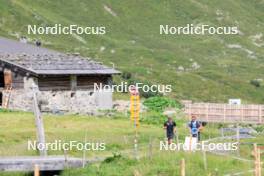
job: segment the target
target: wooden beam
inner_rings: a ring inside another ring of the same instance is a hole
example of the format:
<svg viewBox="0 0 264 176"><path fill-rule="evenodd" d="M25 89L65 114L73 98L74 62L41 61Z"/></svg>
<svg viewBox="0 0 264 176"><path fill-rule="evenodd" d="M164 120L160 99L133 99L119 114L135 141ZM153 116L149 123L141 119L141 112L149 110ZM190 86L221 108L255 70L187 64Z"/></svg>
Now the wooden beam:
<svg viewBox="0 0 264 176"><path fill-rule="evenodd" d="M71 86L71 90L74 91L77 89L77 76L76 75L72 75L70 76Z"/></svg>
<svg viewBox="0 0 264 176"><path fill-rule="evenodd" d="M43 118L39 108L39 106L37 98L37 90L36 85L32 85L33 99L33 109L35 117L35 122L37 130L36 129L37 133L37 137L38 143L40 143L44 144L45 147L45 136L44 129ZM47 156L47 151L45 148L42 150L40 150L40 155L43 156Z"/></svg>
<svg viewBox="0 0 264 176"><path fill-rule="evenodd" d="M75 158L69 157L66 164L64 156L47 156L43 157L39 156L20 156L18 157L1 157L0 160L0 170L3 171L34 171L36 168L34 166L38 165L38 170L40 171L44 171L63 170L67 168L65 167L73 168L82 167L83 162L81 158ZM94 158L96 159L87 160L86 159L85 164L97 162L101 161L105 158Z"/></svg>

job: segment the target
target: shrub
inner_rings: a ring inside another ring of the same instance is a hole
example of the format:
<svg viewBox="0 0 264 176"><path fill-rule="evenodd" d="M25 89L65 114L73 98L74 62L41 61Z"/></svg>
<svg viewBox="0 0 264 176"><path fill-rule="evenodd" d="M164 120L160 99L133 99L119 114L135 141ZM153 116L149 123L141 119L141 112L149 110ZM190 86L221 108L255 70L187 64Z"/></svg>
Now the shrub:
<svg viewBox="0 0 264 176"><path fill-rule="evenodd" d="M109 157L108 157L102 162L105 163L109 163L113 162L122 158L121 154L119 153L114 153L113 156Z"/></svg>
<svg viewBox="0 0 264 176"><path fill-rule="evenodd" d="M261 82L259 80L255 79L253 80L252 81L251 79L250 84L256 87L260 87L261 86Z"/></svg>
<svg viewBox="0 0 264 176"><path fill-rule="evenodd" d="M143 103L148 109L159 112L162 112L165 108L170 107L180 109L182 106L178 101L166 98L167 97L163 97L157 96L159 97L153 97L146 99Z"/></svg>
<svg viewBox="0 0 264 176"><path fill-rule="evenodd" d="M121 76L122 78L127 80L131 79L132 75L130 72L125 72L127 71L123 72L122 72Z"/></svg>
<svg viewBox="0 0 264 176"><path fill-rule="evenodd" d="M152 91L145 92L141 90L139 91L141 96L145 98L148 98L157 96L161 96L160 93L156 92L152 92Z"/></svg>
<svg viewBox="0 0 264 176"><path fill-rule="evenodd" d="M166 121L167 117L160 112L157 112L154 111L146 113L146 115L142 115L140 119L140 121L145 123L147 124L151 124L158 125L162 124Z"/></svg>
<svg viewBox="0 0 264 176"><path fill-rule="evenodd" d="M263 132L264 132L264 126L258 125L260 126L257 126L254 128L258 133Z"/></svg>

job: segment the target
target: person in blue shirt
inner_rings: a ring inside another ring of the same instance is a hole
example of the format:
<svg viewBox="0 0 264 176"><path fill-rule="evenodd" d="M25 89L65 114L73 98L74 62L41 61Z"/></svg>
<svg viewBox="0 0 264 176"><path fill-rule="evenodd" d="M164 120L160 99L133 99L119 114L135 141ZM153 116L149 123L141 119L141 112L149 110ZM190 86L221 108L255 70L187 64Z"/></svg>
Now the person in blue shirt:
<svg viewBox="0 0 264 176"><path fill-rule="evenodd" d="M193 113L191 116L191 120L188 124L188 126L190 130L191 136L194 137L198 138L198 141L200 141L200 130L202 129L202 125L199 121L198 122L196 117Z"/></svg>

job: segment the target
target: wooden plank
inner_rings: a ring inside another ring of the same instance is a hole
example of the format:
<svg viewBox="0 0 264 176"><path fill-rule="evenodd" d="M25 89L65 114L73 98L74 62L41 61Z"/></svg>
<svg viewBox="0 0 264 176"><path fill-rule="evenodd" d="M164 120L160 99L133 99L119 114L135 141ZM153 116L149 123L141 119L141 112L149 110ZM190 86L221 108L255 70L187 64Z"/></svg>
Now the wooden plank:
<svg viewBox="0 0 264 176"><path fill-rule="evenodd" d="M66 168L66 164L64 156L54 156L38 157L34 156L28 157L30 156L26 156L22 157L7 157L9 158L4 157L0 158L0 170L3 171L33 171L35 165L38 165L40 171L62 170ZM67 161L67 166L71 168L80 167L82 167L82 159L76 158L68 158ZM90 162L88 159L85 163Z"/></svg>
<svg viewBox="0 0 264 176"><path fill-rule="evenodd" d="M203 121L228 122L235 123L239 122L244 123L263 123L263 105L234 105L222 104L210 103L206 104L202 103L196 103L192 104L188 104L185 108L185 113L189 115L193 114L197 115L200 120Z"/></svg>
<svg viewBox="0 0 264 176"><path fill-rule="evenodd" d="M106 85L108 80L108 76L77 76L77 88L81 89L84 88L91 88L89 87L94 86L94 83L97 83L99 85L101 82L104 85Z"/></svg>
<svg viewBox="0 0 264 176"><path fill-rule="evenodd" d="M44 77L39 77L38 79L38 83L39 89L40 91L55 90L71 90L71 81L70 76L48 76Z"/></svg>
<svg viewBox="0 0 264 176"><path fill-rule="evenodd" d="M12 85L12 74L11 70L7 69L4 69L4 79L5 87L11 87Z"/></svg>

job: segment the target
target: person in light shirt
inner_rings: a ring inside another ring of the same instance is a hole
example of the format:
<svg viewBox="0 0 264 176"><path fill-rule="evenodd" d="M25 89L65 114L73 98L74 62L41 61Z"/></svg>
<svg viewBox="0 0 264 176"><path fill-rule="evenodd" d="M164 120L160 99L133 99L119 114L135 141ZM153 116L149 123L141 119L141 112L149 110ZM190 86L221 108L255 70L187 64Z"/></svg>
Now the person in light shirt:
<svg viewBox="0 0 264 176"><path fill-rule="evenodd" d="M190 133L192 137L196 137L198 140L199 142L200 140L200 132L202 128L202 125L199 121L198 122L196 117L193 113L191 116L191 120L188 124L189 130L190 128Z"/></svg>

